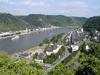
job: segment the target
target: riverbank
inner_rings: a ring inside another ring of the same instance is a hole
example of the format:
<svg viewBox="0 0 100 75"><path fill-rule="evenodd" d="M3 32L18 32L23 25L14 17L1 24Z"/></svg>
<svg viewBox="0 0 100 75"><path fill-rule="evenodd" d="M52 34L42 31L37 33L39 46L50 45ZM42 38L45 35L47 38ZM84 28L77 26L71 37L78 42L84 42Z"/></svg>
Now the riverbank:
<svg viewBox="0 0 100 75"><path fill-rule="evenodd" d="M33 57L35 54L39 54L44 53L45 47L46 49L47 44L42 44L44 45L40 46L39 45L31 48L27 50L20 52L12 54L17 58L19 59L20 58L25 58L29 60L33 59ZM73 35L75 31L76 32L78 33L79 31L83 33L83 29L82 28L80 29L71 30L71 31L65 33L63 36L63 38L65 38L67 41L67 38L64 37L66 37L70 37L72 34L73 32Z"/></svg>
<svg viewBox="0 0 100 75"><path fill-rule="evenodd" d="M10 40L13 38L1 39L0 42L0 51L4 51L10 54L12 54L24 51L26 50L37 46L46 38L50 39L55 36L59 34L64 33L64 34L69 32L73 30L72 28L67 28L61 27L63 28L57 28L45 31L38 31L34 30L37 32L33 32L29 34L25 34L21 36L19 36L19 38L15 40Z"/></svg>
<svg viewBox="0 0 100 75"><path fill-rule="evenodd" d="M12 56L13 56L17 59L22 59L23 58L31 61L32 60L34 55L37 53L39 54L44 52L45 48L46 48L47 44L43 44L42 46L37 46L29 49L25 51L20 52L12 54Z"/></svg>
<svg viewBox="0 0 100 75"><path fill-rule="evenodd" d="M41 28L32 29L32 30L26 28L26 30L15 31L3 32L0 34L0 39L12 38L17 35L18 35L18 36L32 33L42 31L52 30L53 29L60 28L62 27L52 26L51 27Z"/></svg>

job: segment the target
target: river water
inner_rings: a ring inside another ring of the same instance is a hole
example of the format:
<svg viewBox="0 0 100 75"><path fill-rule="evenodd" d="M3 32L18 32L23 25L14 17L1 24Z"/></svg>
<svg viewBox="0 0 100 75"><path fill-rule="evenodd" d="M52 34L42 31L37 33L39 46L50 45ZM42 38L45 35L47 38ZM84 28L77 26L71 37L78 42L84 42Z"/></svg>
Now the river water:
<svg viewBox="0 0 100 75"><path fill-rule="evenodd" d="M15 53L21 51L23 51L36 46L40 43L46 38L50 38L49 39L56 35L61 33L65 33L70 31L74 29L72 28L56 28L58 29L54 29L45 31L41 31L28 34L24 35L20 35L20 38L15 40L11 40L11 38L4 39L0 39L0 51L4 51L10 53Z"/></svg>

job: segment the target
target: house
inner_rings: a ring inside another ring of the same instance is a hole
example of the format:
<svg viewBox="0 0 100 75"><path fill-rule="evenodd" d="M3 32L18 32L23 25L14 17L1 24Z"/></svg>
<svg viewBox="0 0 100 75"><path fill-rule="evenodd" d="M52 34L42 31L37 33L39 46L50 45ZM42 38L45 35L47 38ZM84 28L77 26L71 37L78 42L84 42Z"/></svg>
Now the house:
<svg viewBox="0 0 100 75"><path fill-rule="evenodd" d="M92 39L97 40L99 38L96 36Z"/></svg>
<svg viewBox="0 0 100 75"><path fill-rule="evenodd" d="M58 52L62 45L54 45L52 46L47 48L46 51L46 55L50 56L52 54L56 54Z"/></svg>
<svg viewBox="0 0 100 75"><path fill-rule="evenodd" d="M39 63L43 63L43 60L45 56L44 53L36 53L34 57L35 58L35 62Z"/></svg>
<svg viewBox="0 0 100 75"><path fill-rule="evenodd" d="M72 52L72 47L70 46L68 46L68 50L71 54Z"/></svg>
<svg viewBox="0 0 100 75"><path fill-rule="evenodd" d="M77 45L73 45L75 44L68 46L68 49L71 54L73 52L79 50L79 46Z"/></svg>
<svg viewBox="0 0 100 75"><path fill-rule="evenodd" d="M62 46L63 45L57 45L57 48L53 50L53 53L56 54Z"/></svg>
<svg viewBox="0 0 100 75"><path fill-rule="evenodd" d="M79 50L79 46L77 45L71 45L72 49L72 52L75 51Z"/></svg>
<svg viewBox="0 0 100 75"><path fill-rule="evenodd" d="M91 48L87 45L86 44L85 48L87 51Z"/></svg>
<svg viewBox="0 0 100 75"><path fill-rule="evenodd" d="M71 41L71 37L72 31L70 32L65 34L64 39L67 41L65 42L70 42Z"/></svg>
<svg viewBox="0 0 100 75"><path fill-rule="evenodd" d="M71 32L65 35L65 38L67 42L69 42L73 43L77 41L82 40L86 37L85 36L87 33L83 31L83 28L79 29L78 29Z"/></svg>
<svg viewBox="0 0 100 75"><path fill-rule="evenodd" d="M25 59L32 60L33 55L32 54L31 52L23 51L25 52L20 52L14 55L15 57L19 59L24 58Z"/></svg>
<svg viewBox="0 0 100 75"><path fill-rule="evenodd" d="M46 53L49 57L52 53L53 55L53 50L57 49L57 45L52 45L52 46L47 48Z"/></svg>
<svg viewBox="0 0 100 75"><path fill-rule="evenodd" d="M85 49L86 48L87 53L92 54L94 54L95 50L91 48L87 45L86 45Z"/></svg>

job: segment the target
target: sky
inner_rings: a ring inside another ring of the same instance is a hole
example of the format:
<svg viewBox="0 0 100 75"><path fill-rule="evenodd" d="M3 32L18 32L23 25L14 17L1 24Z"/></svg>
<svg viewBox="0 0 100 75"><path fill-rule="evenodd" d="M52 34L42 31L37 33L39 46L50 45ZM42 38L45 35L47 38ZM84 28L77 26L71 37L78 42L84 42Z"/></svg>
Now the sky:
<svg viewBox="0 0 100 75"><path fill-rule="evenodd" d="M0 0L0 12L3 13L9 13L15 15L22 15L35 14L39 14L54 15L58 15L73 16L85 17L100 16L100 0Z"/></svg>

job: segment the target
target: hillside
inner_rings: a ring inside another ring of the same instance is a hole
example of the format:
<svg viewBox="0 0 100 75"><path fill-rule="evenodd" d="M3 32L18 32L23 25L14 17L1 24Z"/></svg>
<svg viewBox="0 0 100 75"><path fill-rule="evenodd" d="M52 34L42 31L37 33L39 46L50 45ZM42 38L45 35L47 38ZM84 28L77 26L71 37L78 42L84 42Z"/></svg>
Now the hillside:
<svg viewBox="0 0 100 75"><path fill-rule="evenodd" d="M4 13L0 13L0 31L9 31L26 29L26 27L29 28L35 27L33 28L42 27L48 27L53 25L56 26L62 26L60 27L65 26L63 27L70 26L81 26L86 22L87 18L81 17L68 17L61 15L49 15L35 14L31 14L27 16L14 16L10 14Z"/></svg>
<svg viewBox="0 0 100 75"><path fill-rule="evenodd" d="M86 22L87 18L81 17L68 17L61 15L47 15L35 14L31 14L27 16L17 16L20 18L24 20L35 27L45 27L53 25L56 26L81 26Z"/></svg>
<svg viewBox="0 0 100 75"><path fill-rule="evenodd" d="M30 28L32 26L30 25L23 20L20 19L10 14L4 13L0 13L0 31L4 31L15 30L19 30L27 28L26 27Z"/></svg>
<svg viewBox="0 0 100 75"><path fill-rule="evenodd" d="M100 32L100 16L97 16L89 18L85 24L83 25L84 29L88 31L99 30Z"/></svg>

